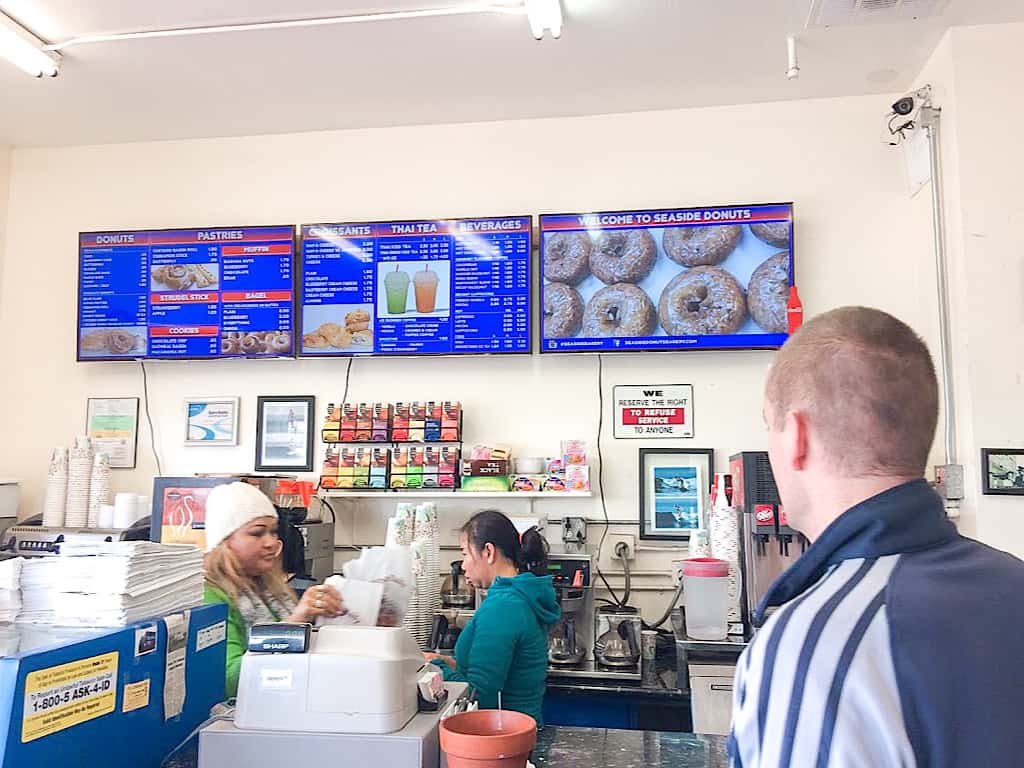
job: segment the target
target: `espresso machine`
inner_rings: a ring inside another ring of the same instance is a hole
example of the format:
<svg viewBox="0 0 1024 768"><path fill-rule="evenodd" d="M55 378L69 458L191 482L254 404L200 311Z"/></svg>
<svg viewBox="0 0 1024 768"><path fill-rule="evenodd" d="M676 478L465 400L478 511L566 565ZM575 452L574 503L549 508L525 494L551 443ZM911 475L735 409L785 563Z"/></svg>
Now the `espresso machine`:
<svg viewBox="0 0 1024 768"><path fill-rule="evenodd" d="M740 601L744 637L750 638L757 629L752 622L753 612L773 582L796 561L809 545L804 536L789 526L766 451L746 451L730 457L730 470L733 486L732 506L740 510L740 559L743 588Z"/></svg>
<svg viewBox="0 0 1024 768"><path fill-rule="evenodd" d="M589 618L593 610L593 596L591 578L591 556L583 554L548 554L548 567L562 610L562 617L549 629L549 676L573 676L587 666L588 654L592 641Z"/></svg>

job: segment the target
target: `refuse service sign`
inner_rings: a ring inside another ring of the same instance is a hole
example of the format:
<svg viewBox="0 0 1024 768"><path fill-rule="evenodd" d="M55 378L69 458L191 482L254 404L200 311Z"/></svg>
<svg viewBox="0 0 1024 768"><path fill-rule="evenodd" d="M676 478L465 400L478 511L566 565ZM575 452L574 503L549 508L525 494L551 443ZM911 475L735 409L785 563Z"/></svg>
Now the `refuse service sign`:
<svg viewBox="0 0 1024 768"><path fill-rule="evenodd" d="M692 385L676 385L615 386L613 390L614 406L614 438L686 438L693 437Z"/></svg>

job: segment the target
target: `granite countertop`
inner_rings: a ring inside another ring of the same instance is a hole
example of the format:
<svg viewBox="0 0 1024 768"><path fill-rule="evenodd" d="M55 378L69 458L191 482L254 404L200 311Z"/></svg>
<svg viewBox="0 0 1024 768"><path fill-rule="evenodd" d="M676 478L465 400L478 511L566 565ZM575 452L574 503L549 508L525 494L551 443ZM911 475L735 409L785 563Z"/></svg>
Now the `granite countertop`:
<svg viewBox="0 0 1024 768"><path fill-rule="evenodd" d="M726 738L721 736L674 733L547 726L540 731L532 762L539 768L654 768L661 766L676 768L728 768Z"/></svg>
<svg viewBox="0 0 1024 768"><path fill-rule="evenodd" d="M609 680L589 679L582 679L576 680L560 678L547 680L547 690L560 693L586 695L615 695L656 700L689 700L689 693L674 687L667 686L659 680L656 684L646 683L639 685L628 685Z"/></svg>

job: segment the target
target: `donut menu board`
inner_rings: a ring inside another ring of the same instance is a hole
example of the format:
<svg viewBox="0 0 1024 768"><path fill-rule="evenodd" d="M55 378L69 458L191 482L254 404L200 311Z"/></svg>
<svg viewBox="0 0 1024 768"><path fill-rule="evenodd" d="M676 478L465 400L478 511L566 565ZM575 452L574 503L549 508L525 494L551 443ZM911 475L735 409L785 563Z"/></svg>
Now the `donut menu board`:
<svg viewBox="0 0 1024 768"><path fill-rule="evenodd" d="M294 226L82 233L79 238L78 360L151 358L162 359L280 356L293 355L294 276Z"/></svg>
<svg viewBox="0 0 1024 768"><path fill-rule="evenodd" d="M388 355L523 353L530 352L530 260L532 220L529 216L496 218L304 225L301 234L301 354L315 356L367 354Z"/></svg>
<svg viewBox="0 0 1024 768"><path fill-rule="evenodd" d="M793 283L792 204L783 204L550 215L540 216L542 260L542 352L602 351L644 351L739 348L777 348L786 341L789 288Z"/></svg>

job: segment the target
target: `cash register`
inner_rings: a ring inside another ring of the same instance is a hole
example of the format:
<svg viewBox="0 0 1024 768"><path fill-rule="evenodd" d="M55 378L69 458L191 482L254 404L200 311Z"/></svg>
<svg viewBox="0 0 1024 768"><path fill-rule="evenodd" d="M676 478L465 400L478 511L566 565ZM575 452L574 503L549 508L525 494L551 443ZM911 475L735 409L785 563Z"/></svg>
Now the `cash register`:
<svg viewBox="0 0 1024 768"><path fill-rule="evenodd" d="M207 724L199 733L199 768L276 768L290 764L387 766L397 768L440 768L443 763L439 747L438 724L443 718L470 706L465 683L443 683L436 668L425 664L418 646L406 629L389 627L327 626L314 630L308 625L270 624L254 626L241 664L237 704L232 716Z"/></svg>

